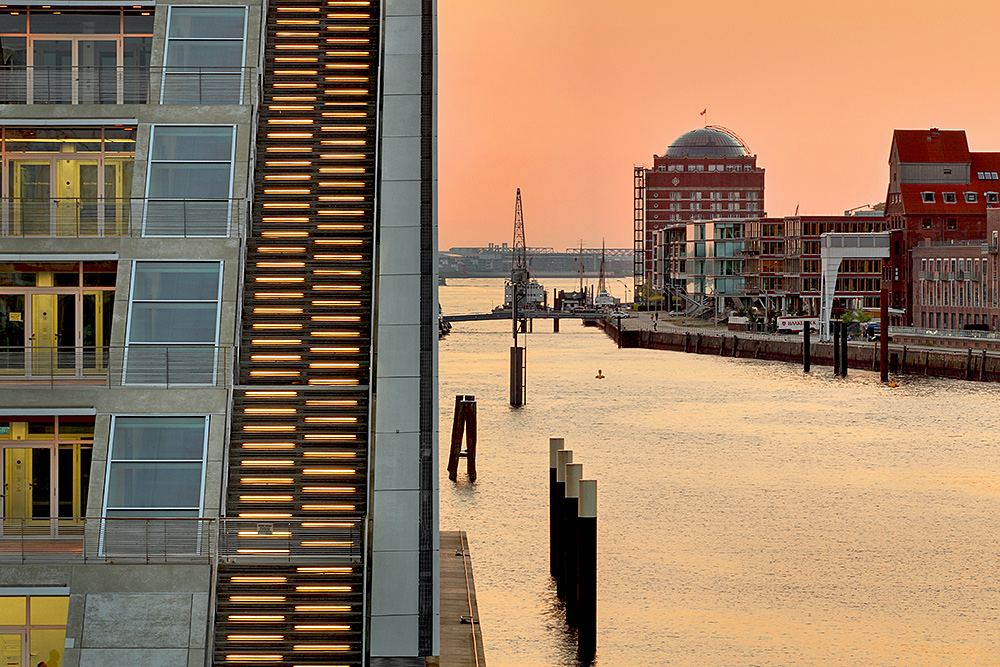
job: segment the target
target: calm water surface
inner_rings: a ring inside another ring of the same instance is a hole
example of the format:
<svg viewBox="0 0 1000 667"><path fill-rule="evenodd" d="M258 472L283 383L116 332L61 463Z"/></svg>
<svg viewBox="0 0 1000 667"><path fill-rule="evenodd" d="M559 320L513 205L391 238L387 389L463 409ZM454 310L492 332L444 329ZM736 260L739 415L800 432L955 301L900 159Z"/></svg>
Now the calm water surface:
<svg viewBox="0 0 1000 667"><path fill-rule="evenodd" d="M574 664L574 644L568 639L548 572L548 437L563 436L587 478L599 479L599 665L797 665L1000 666L1000 485L995 427L1000 388L992 385L907 377L896 390L881 385L876 374L853 371L846 380L833 378L829 367L815 367L808 377L793 365L659 351L620 350L600 331L567 321L555 335L550 322L538 322L528 340L527 406L514 410L507 405L510 322L460 323L440 345L441 444L441 527L469 532L487 661L490 667ZM446 471L454 394L476 394L479 424L478 482L449 482ZM502 299L502 280L450 279L439 293L444 313L483 312ZM546 287L572 288L573 281L546 280Z"/></svg>

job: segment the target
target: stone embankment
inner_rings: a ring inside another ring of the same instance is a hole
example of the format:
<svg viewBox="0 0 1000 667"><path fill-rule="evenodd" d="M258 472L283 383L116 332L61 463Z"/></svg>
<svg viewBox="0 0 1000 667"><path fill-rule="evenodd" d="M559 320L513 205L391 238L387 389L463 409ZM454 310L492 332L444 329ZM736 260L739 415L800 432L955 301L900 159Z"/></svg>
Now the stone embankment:
<svg viewBox="0 0 1000 667"><path fill-rule="evenodd" d="M602 321L598 325L623 348L637 348L658 349L721 356L770 360L801 364L803 355L802 340L789 337L773 337L721 330L696 331L671 327L667 322L659 322L665 330L655 331L645 325L628 328L635 320L625 320L625 331L620 331L614 322ZM1000 381L1000 357L987 354L987 350L971 350L947 349L890 344L889 355L889 373L921 375L990 382ZM878 372L878 341L850 342L848 349L848 367ZM833 366L833 344L814 341L810 344L811 362L813 366Z"/></svg>

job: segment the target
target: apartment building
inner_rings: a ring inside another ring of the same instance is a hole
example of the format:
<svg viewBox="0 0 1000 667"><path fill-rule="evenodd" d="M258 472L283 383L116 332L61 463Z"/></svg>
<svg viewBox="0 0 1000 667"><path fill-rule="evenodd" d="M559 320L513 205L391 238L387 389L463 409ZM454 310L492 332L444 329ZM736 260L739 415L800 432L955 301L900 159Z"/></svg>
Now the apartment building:
<svg viewBox="0 0 1000 667"><path fill-rule="evenodd" d="M436 207L434 6L431 1L289 0L87 2L50 0L0 6L0 430L5 486L0 542L0 641L6 665L397 665L421 665L438 651L436 452Z"/></svg>

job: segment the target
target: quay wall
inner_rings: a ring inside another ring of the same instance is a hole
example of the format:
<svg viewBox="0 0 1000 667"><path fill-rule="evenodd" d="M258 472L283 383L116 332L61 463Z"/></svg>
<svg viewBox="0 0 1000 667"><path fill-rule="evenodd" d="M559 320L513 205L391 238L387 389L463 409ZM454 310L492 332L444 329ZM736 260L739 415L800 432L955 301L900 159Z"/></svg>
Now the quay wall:
<svg viewBox="0 0 1000 667"><path fill-rule="evenodd" d="M615 323L605 320L598 324L613 341L620 342L620 347L657 349L740 358L751 358L802 364L803 344L801 340L793 341L762 338L738 332L653 331L627 328L620 333ZM993 382L1000 381L1000 357L986 355L986 350L939 349L917 348L896 344L889 344L889 372L893 374L923 375L967 380ZM848 344L848 367L878 372L878 341ZM811 365L833 367L833 345L812 340L810 346Z"/></svg>

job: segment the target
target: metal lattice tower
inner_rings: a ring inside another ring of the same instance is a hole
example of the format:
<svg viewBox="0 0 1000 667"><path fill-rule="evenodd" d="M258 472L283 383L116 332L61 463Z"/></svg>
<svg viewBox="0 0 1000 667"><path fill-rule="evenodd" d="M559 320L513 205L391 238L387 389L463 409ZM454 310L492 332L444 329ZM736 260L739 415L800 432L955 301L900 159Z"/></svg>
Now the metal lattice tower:
<svg viewBox="0 0 1000 667"><path fill-rule="evenodd" d="M526 285L528 282L528 273L526 257L526 249L521 197L520 188L517 189L514 223L513 252L511 275L511 282L516 285Z"/></svg>

